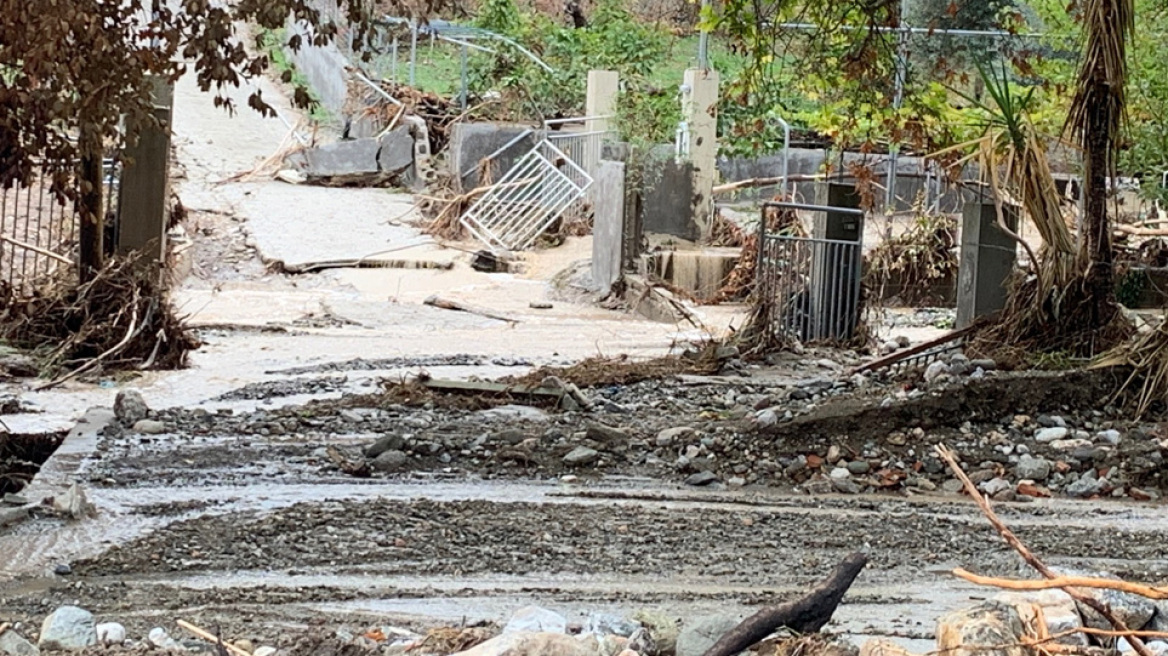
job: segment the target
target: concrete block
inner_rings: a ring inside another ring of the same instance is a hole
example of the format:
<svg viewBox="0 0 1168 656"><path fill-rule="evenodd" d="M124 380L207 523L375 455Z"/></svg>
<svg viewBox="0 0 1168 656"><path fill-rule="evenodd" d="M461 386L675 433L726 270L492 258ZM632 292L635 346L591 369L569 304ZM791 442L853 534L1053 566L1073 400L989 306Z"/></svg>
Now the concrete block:
<svg viewBox="0 0 1168 656"><path fill-rule="evenodd" d="M645 165L642 175L642 220L644 233L669 235L696 242L702 235L702 228L694 218L692 201L694 194L693 166L688 162L677 162L671 157L660 158L652 157Z"/></svg>
<svg viewBox="0 0 1168 656"><path fill-rule="evenodd" d="M1013 238L1006 234L998 225L997 209L991 200L967 204L963 211L958 281L957 314L956 323L958 328L967 326L974 320L1002 309L1005 305L1008 295L1007 284L1015 264L1017 245ZM1005 222L1011 231L1016 231L1018 222L1017 211L1015 207L1003 206Z"/></svg>
<svg viewBox="0 0 1168 656"><path fill-rule="evenodd" d="M593 285L600 294L608 295L613 284L620 279L622 271L622 259L625 197L625 164L620 162L601 161L592 187L597 191L595 196L592 257L591 268Z"/></svg>
<svg viewBox="0 0 1168 656"><path fill-rule="evenodd" d="M462 188L467 190L480 185L478 169L481 160L491 155L528 130L529 126L489 123L457 123L452 129L448 147L449 155L448 159L451 172L461 183ZM539 141L538 135L533 132L496 155L491 163L493 179L497 180L520 158L535 147Z"/></svg>
<svg viewBox="0 0 1168 656"><path fill-rule="evenodd" d="M325 145L299 152L288 158L287 163L290 167L301 171L310 178L336 177L337 176L374 174L379 171L378 156L382 144L376 139L359 139L350 141L343 141Z"/></svg>
<svg viewBox="0 0 1168 656"><path fill-rule="evenodd" d="M385 135L380 140L380 148L377 158L377 163L381 171L385 173L394 173L405 170L414 164L415 142L408 126L400 126Z"/></svg>

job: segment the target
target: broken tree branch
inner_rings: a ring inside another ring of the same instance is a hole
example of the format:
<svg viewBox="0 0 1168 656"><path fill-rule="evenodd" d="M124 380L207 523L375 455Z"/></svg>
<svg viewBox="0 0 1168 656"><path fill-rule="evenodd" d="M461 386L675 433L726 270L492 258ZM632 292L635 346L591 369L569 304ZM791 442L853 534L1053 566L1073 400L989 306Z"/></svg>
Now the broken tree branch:
<svg viewBox="0 0 1168 656"><path fill-rule="evenodd" d="M64 264L71 266L75 263L72 260L55 252L26 243L4 235L0 235L0 241L8 243L20 248L54 259Z"/></svg>
<svg viewBox="0 0 1168 656"><path fill-rule="evenodd" d="M7 622L3 622L5 623L0 623L0 635L1 635L11 627L11 624Z"/></svg>
<svg viewBox="0 0 1168 656"><path fill-rule="evenodd" d="M846 556L825 580L803 597L780 605L766 607L745 620L718 640L703 656L732 656L759 642L779 628L787 628L798 633L810 633L818 631L830 620L844 595L867 562L867 555L857 552Z"/></svg>
<svg viewBox="0 0 1168 656"><path fill-rule="evenodd" d="M188 622L180 619L175 621L177 625L200 638L214 644L221 644L235 656L251 656L250 653L230 643L221 640L211 633Z"/></svg>
<svg viewBox="0 0 1168 656"><path fill-rule="evenodd" d="M1038 590L1064 588L1069 586L1074 587L1109 589L1131 593L1151 599L1161 600L1168 599L1168 588L1150 586L1118 580L1091 577L1069 576L1060 576L1044 580L1028 580L1006 579L976 575L962 568L958 568L951 571L955 576L976 584L1013 590Z"/></svg>
<svg viewBox="0 0 1168 656"><path fill-rule="evenodd" d="M1058 579L1058 575L1033 554L1001 520L992 509L989 503L961 468L954 453L945 444L937 444L935 448L936 453L946 462L993 527L1011 547L1022 557L1025 562L1047 579ZM1118 631L1130 633L1130 629L1113 613L1107 605L1073 587L1065 586L1061 588L1077 601L1093 609ZM1130 635L1129 642L1139 656L1154 656L1145 644L1135 635Z"/></svg>
<svg viewBox="0 0 1168 656"><path fill-rule="evenodd" d="M442 309L465 312L513 324L520 323L517 319L498 314L485 309L478 308L464 304L460 302L441 298L436 294L425 299L424 304Z"/></svg>
<svg viewBox="0 0 1168 656"><path fill-rule="evenodd" d="M1123 224L1117 224L1113 226L1116 232L1136 236L1168 236L1168 229L1162 228L1154 228L1140 227Z"/></svg>

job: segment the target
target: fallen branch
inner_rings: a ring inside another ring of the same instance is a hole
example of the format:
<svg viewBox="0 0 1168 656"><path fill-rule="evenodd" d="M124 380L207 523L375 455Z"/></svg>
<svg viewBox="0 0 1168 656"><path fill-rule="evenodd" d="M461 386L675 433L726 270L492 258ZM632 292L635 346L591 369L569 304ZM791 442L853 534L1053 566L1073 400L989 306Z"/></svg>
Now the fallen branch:
<svg viewBox="0 0 1168 656"><path fill-rule="evenodd" d="M94 368L106 359L122 351L140 331L144 327L150 323L150 315L139 325L138 320L138 295L135 290L132 306L132 314L130 324L123 339L107 350L73 370L35 388L35 391L40 391L54 387L78 376Z"/></svg>
<svg viewBox="0 0 1168 656"><path fill-rule="evenodd" d="M513 324L519 323L519 320L503 315L497 314L489 310L478 308L464 304L460 302L441 298L436 295L426 298L424 304L430 306L448 310L464 312L481 316L488 318Z"/></svg>
<svg viewBox="0 0 1168 656"><path fill-rule="evenodd" d="M750 188L776 185L784 181L784 177L763 177L759 178L752 178L715 186L711 189L713 194L726 193L744 188ZM787 182L823 180L826 176L822 174L812 174L810 175L790 175L785 178Z"/></svg>
<svg viewBox="0 0 1168 656"><path fill-rule="evenodd" d="M209 632L204 630L184 620L179 619L175 621L177 625L200 638L225 648L235 656L252 656L249 652L224 641Z"/></svg>
<svg viewBox="0 0 1168 656"><path fill-rule="evenodd" d="M959 465L954 453L945 444L937 444L935 448L936 453L946 462L993 527L1011 548L1021 556L1023 560L1047 579L1056 579L1060 577L1034 555L1001 520L992 509L989 503ZM1065 586L1061 588L1077 601L1093 609L1112 625L1115 630L1129 635L1128 641L1139 656L1154 656L1147 647L1110 609L1107 605L1073 587Z"/></svg>
<svg viewBox="0 0 1168 656"><path fill-rule="evenodd" d="M46 249L14 239L5 235L0 235L0 240L13 245L56 260L71 267L74 263L71 259Z"/></svg>
<svg viewBox="0 0 1168 656"><path fill-rule="evenodd" d="M1136 236L1168 236L1168 229L1162 228L1153 228L1139 227L1123 224L1117 224L1113 227L1116 232Z"/></svg>
<svg viewBox="0 0 1168 656"><path fill-rule="evenodd" d="M4 623L0 623L0 635L1 635L11 627L11 623L5 622Z"/></svg>
<svg viewBox="0 0 1168 656"><path fill-rule="evenodd" d="M981 326L983 322L978 322L967 327L951 331L939 337L914 346L871 361L853 369L852 374L880 369L897 363L967 335L974 331L974 329Z"/></svg>
<svg viewBox="0 0 1168 656"><path fill-rule="evenodd" d="M846 592L868 561L867 555L857 552L846 556L826 579L804 597L776 606L765 607L722 636L703 656L732 656L759 642L779 628L787 628L797 633L815 633L828 623Z"/></svg>
<svg viewBox="0 0 1168 656"><path fill-rule="evenodd" d="M302 274L337 268L380 269L412 269L451 270L454 266L453 262L438 262L419 260L384 260L344 259L312 262L282 266L283 273L292 274Z"/></svg>
<svg viewBox="0 0 1168 656"><path fill-rule="evenodd" d="M1052 579L1040 580L1023 580L996 578L977 575L958 567L951 572L956 576L975 584L1013 590L1039 590L1065 588L1069 586L1074 587L1108 589L1131 593L1151 599L1161 600L1168 599L1168 588L1150 586L1118 580L1091 577L1069 576L1059 576Z"/></svg>

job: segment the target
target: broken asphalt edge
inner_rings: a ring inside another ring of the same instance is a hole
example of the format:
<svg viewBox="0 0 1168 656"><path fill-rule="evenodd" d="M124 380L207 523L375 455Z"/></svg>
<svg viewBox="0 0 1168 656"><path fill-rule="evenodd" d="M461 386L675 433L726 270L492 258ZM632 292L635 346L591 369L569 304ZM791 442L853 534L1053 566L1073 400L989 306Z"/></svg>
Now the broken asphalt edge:
<svg viewBox="0 0 1168 656"><path fill-rule="evenodd" d="M69 432L57 450L47 459L31 482L21 493L31 502L25 506L9 509L0 509L0 529L29 519L31 509L43 503L46 498L58 496L65 493L75 481L83 463L96 451L99 433L116 419L112 408L94 407L86 411Z"/></svg>

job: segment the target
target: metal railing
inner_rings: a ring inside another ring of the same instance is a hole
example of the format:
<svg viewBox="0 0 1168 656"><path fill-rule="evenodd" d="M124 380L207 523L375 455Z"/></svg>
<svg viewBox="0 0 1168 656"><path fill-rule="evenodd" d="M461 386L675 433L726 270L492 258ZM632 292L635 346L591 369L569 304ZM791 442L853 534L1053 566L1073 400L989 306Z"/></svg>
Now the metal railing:
<svg viewBox="0 0 1168 656"><path fill-rule="evenodd" d="M602 158L603 144L613 138L614 131L599 128L608 117L583 117L549 120L544 123L545 140L570 158L577 166L567 171L577 185L586 188L590 185ZM582 197L566 209L565 214L572 218L586 218L590 213L590 206L586 197ZM570 129L576 125L582 125L582 130Z"/></svg>
<svg viewBox="0 0 1168 656"><path fill-rule="evenodd" d="M860 319L860 288L862 265L862 245L860 241L800 237L783 234L767 234L765 228L768 207L863 214L857 210L790 203L766 203L760 216L761 240L757 270L758 301L766 307L768 329L777 337L792 337L804 342L847 340L855 335Z"/></svg>
<svg viewBox="0 0 1168 656"><path fill-rule="evenodd" d="M73 201L59 198L53 191L51 181L39 171L29 184L0 190L0 291L18 296L30 296L50 281L74 278L78 272L75 265L79 241L79 216ZM121 167L116 159L106 159L103 167L105 186L103 203L106 209L107 240L116 238L117 231L118 185Z"/></svg>
<svg viewBox="0 0 1168 656"><path fill-rule="evenodd" d="M462 215L461 222L476 238L495 251L523 250L580 199L592 183L592 177L556 145L545 139L521 158Z"/></svg>

